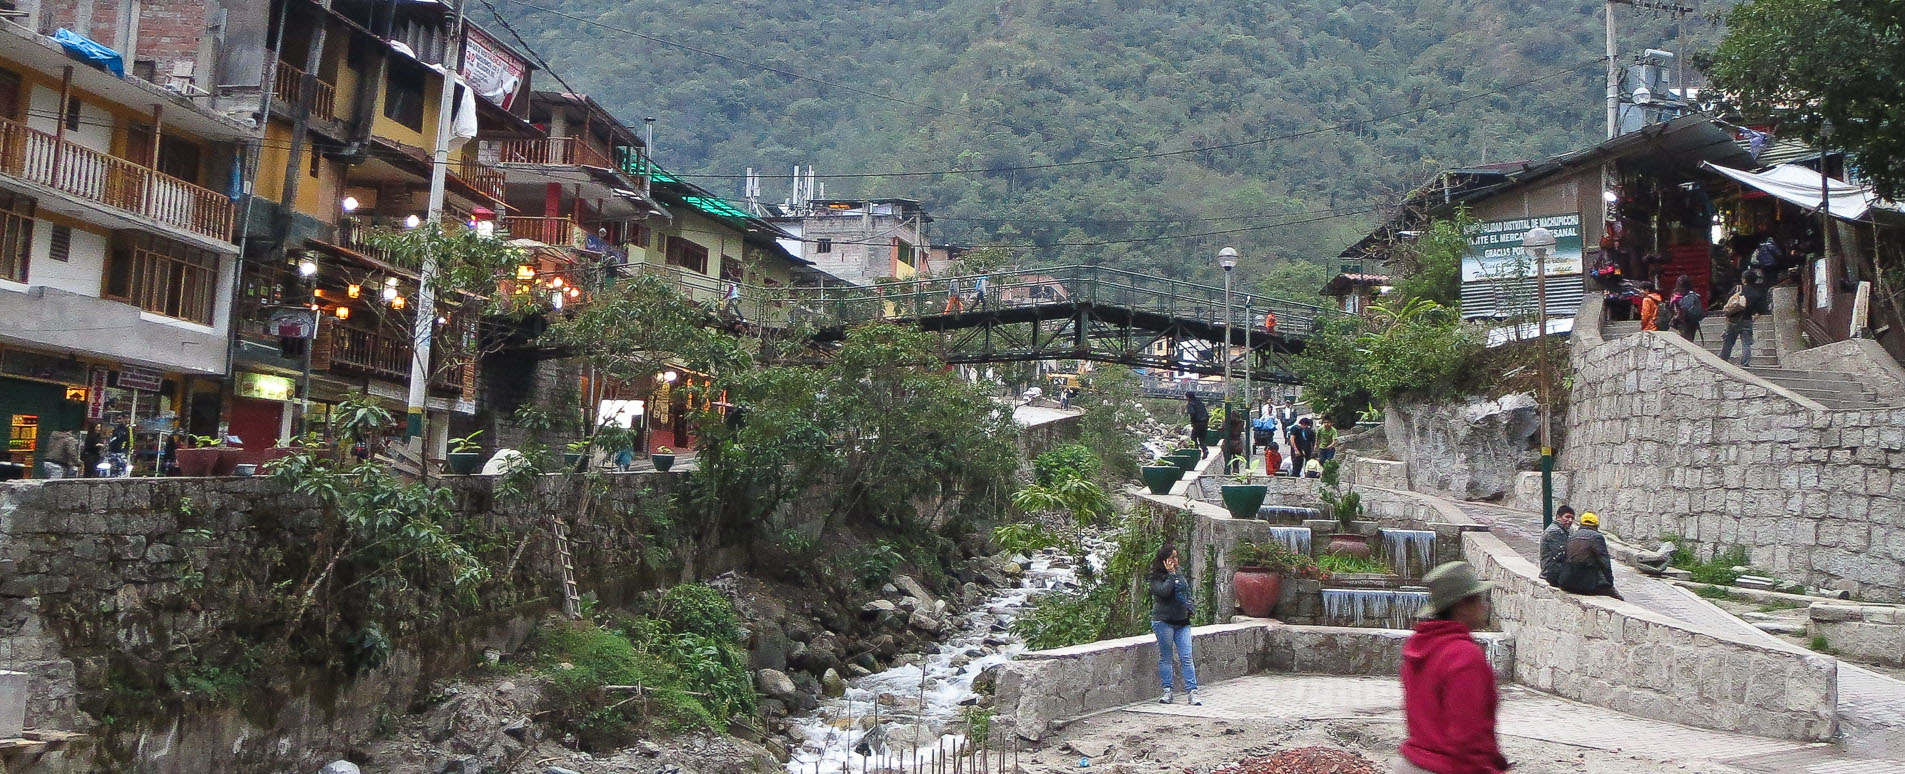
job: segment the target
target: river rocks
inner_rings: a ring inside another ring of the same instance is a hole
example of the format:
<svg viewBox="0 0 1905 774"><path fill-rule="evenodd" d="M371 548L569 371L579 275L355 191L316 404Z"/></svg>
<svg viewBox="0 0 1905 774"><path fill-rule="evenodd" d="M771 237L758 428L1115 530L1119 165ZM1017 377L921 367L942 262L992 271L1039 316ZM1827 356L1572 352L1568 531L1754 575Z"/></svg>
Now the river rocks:
<svg viewBox="0 0 1905 774"><path fill-rule="evenodd" d="M929 749L939 738L939 734L924 724L911 723L896 725L889 728L885 736L886 749L895 754L905 754L917 749Z"/></svg>
<svg viewBox="0 0 1905 774"><path fill-rule="evenodd" d="M873 671L866 667L857 660L847 665L848 674L853 677L863 677L871 675ZM864 656L869 660L871 660L871 656Z"/></svg>
<svg viewBox="0 0 1905 774"><path fill-rule="evenodd" d="M1009 562L1002 565L1000 569L1001 573L1010 578L1017 578L1022 576L1025 571L1024 567L1019 562Z"/></svg>
<svg viewBox="0 0 1905 774"><path fill-rule="evenodd" d="M361 769L355 764L348 761L340 760L336 760L326 765L318 771L318 774L361 774Z"/></svg>
<svg viewBox="0 0 1905 774"><path fill-rule="evenodd" d="M939 633L944 627L943 621L922 611L915 611L909 618L908 623L909 627L930 634Z"/></svg>
<svg viewBox="0 0 1905 774"><path fill-rule="evenodd" d="M827 667L821 678L822 693L826 696L832 698L838 698L844 695L846 688L845 681L837 670Z"/></svg>
<svg viewBox="0 0 1905 774"><path fill-rule="evenodd" d="M893 578L893 583L905 594L919 600L925 605L929 607L933 605L935 598L920 582L910 576L900 575Z"/></svg>
<svg viewBox="0 0 1905 774"><path fill-rule="evenodd" d="M567 768L559 766L550 766L543 770L543 774L580 774L580 772Z"/></svg>
<svg viewBox="0 0 1905 774"><path fill-rule="evenodd" d="M999 676L1003 669L1004 664L995 664L981 671L972 681L972 690L976 693L983 695L991 695L996 689Z"/></svg>
<svg viewBox="0 0 1905 774"><path fill-rule="evenodd" d="M882 613L891 613L897 611L897 606L892 601L884 599L876 599L866 603L861 609L862 616L866 618L872 618Z"/></svg>
<svg viewBox="0 0 1905 774"><path fill-rule="evenodd" d="M774 669L762 669L757 672L756 680L758 690L764 695L785 701L789 697L797 693L795 686L791 678L784 672Z"/></svg>
<svg viewBox="0 0 1905 774"><path fill-rule="evenodd" d="M788 664L788 654L792 643L781 628L769 622L762 622L753 628L748 656L750 669L755 670L769 669L784 670Z"/></svg>
<svg viewBox="0 0 1905 774"><path fill-rule="evenodd" d="M1520 470L1532 469L1540 457L1534 441L1539 425L1535 398L1519 392L1493 400L1477 400L1461 405L1433 404L1392 404L1384 410L1385 433L1392 458L1408 460L1407 472L1411 489L1448 494L1464 500L1492 500L1512 491Z"/></svg>

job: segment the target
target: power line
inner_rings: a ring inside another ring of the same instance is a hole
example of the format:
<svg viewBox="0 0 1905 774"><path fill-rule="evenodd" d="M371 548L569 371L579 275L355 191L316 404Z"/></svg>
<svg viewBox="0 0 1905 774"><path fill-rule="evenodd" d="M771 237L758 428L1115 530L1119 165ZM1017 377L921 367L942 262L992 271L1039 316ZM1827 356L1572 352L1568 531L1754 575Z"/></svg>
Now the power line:
<svg viewBox="0 0 1905 774"><path fill-rule="evenodd" d="M479 0L482 4L524 50L535 59L538 64L564 87L565 92L572 94L578 94L582 93L568 84L555 70L523 37L509 21L487 0Z"/></svg>

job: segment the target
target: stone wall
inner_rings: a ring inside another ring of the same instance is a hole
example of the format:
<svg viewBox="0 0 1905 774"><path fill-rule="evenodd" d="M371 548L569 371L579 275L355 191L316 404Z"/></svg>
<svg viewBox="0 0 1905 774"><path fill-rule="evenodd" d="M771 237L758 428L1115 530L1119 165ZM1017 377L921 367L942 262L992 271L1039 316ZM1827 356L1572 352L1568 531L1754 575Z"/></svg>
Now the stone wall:
<svg viewBox="0 0 1905 774"><path fill-rule="evenodd" d="M1824 655L1774 649L1756 642L1688 630L1683 624L1631 603L1603 597L1581 597L1556 590L1539 579L1537 567L1491 534L1471 533L1465 539L1467 560L1497 588L1491 596L1497 627L1515 639L1515 681L1542 691L1648 718L1718 730L1806 741L1826 741L1836 732L1837 661Z"/></svg>
<svg viewBox="0 0 1905 774"><path fill-rule="evenodd" d="M473 664L485 647L514 651L535 620L555 609L560 585L553 542L546 538L543 506L569 515L579 584L612 604L638 589L719 573L746 559L712 527L683 526L677 544L660 547L670 562L665 570L644 563L653 513L670 514L683 474L611 474L608 492L586 518L579 518L570 492L548 476L546 496L508 503L491 496L491 477L448 477L458 513L506 538L500 552L522 551L513 575L495 580L474 614L433 624L410 638L395 635L388 663L341 684L329 673L274 675L263 693L227 706L194 702L167 712L174 718L118 718L112 727L93 714L118 692L147 690L192 665L189 654L267 603L283 580L270 569L303 568L320 520L311 501L266 478L68 480L0 484L0 667L29 674L28 725L101 734L108 749L156 732L168 740L160 747L143 746L139 771L163 774L229 767L238 770L312 770L367 735L381 708L407 705L419 685ZM256 698L270 711L250 711L244 702ZM693 521L677 511L672 520L685 525Z"/></svg>
<svg viewBox="0 0 1905 774"><path fill-rule="evenodd" d="M1869 339L1848 339L1794 352L1781 352L1780 367L1803 371L1835 371L1855 374L1862 384L1874 391L1882 402L1895 404L1905 400L1905 369L1877 341Z"/></svg>
<svg viewBox="0 0 1905 774"><path fill-rule="evenodd" d="M1905 479L1895 472L1905 468L1905 408L1833 411L1741 370L1677 336L1647 332L1604 341L1592 325L1579 326L1571 348L1575 377L1560 464L1573 478L1566 490L1577 508L1601 513L1606 528L1633 543L1648 544L1670 533L1690 538L1704 554L1736 545L1747 548L1752 564L1782 578L1886 600L1905 599ZM1598 319L1598 301L1591 299L1582 319Z"/></svg>
<svg viewBox="0 0 1905 774"><path fill-rule="evenodd" d="M1834 652L1856 661L1899 667L1905 666L1905 608L1894 606L1813 603L1808 610L1808 632L1810 636L1826 638L1826 645Z"/></svg>

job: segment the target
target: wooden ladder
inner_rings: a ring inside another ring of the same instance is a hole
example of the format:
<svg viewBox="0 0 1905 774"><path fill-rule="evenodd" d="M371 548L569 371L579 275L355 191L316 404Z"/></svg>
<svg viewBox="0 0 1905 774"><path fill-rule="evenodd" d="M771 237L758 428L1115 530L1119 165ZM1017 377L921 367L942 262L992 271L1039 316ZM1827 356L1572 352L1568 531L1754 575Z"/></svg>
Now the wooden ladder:
<svg viewBox="0 0 1905 774"><path fill-rule="evenodd" d="M558 515L552 515L553 535L561 568L561 575L564 597L564 614L571 619L581 618L581 602L575 575L573 555L571 550L568 527L565 520Z"/></svg>

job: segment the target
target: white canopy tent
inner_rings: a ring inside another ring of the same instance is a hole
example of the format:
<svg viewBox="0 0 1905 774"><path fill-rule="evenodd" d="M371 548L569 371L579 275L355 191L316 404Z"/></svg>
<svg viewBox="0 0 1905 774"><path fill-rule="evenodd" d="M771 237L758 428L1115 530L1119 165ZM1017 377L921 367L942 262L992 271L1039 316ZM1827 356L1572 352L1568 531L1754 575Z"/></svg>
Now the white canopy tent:
<svg viewBox="0 0 1905 774"><path fill-rule="evenodd" d="M1703 166L1746 185L1793 204L1817 211L1822 201L1822 176L1819 171L1795 164L1783 164L1761 173L1748 172L1703 161ZM1905 211L1899 204L1881 199L1867 187L1828 177L1825 181L1825 197L1829 202L1829 211L1833 216L1850 221L1864 220L1874 210L1884 211L1887 215L1898 216Z"/></svg>

